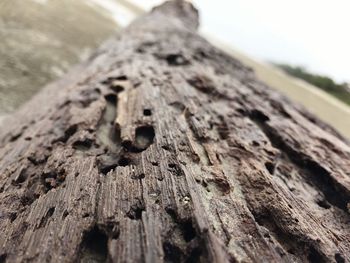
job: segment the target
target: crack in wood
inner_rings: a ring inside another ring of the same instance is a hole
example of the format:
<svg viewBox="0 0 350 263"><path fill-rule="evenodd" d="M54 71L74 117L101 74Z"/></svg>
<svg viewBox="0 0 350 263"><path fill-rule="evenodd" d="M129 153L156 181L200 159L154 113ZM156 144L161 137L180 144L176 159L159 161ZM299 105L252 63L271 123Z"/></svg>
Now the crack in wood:
<svg viewBox="0 0 350 263"><path fill-rule="evenodd" d="M82 243L82 247L80 249L80 253L79 262L85 263L92 262L98 263L100 262L102 263L107 262L108 256L108 238L106 234L98 227L94 226L91 230L87 231L84 235Z"/></svg>
<svg viewBox="0 0 350 263"><path fill-rule="evenodd" d="M301 168L305 174L305 179L310 182L321 191L323 192L328 202L347 212L347 205L350 200L350 192L336 181L334 179L327 170L314 160L289 146L277 132L268 124L269 118L263 113L257 110L253 110L250 115L251 120L258 125L270 141L272 145L278 149L287 156L289 160L293 162L296 166Z"/></svg>

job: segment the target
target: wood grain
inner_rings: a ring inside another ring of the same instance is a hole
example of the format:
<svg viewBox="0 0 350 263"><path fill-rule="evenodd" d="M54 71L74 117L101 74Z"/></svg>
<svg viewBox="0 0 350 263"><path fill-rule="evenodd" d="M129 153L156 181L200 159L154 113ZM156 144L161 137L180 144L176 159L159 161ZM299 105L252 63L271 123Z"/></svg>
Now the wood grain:
<svg viewBox="0 0 350 263"><path fill-rule="evenodd" d="M10 118L0 133L0 262L257 262L348 262L350 258L349 190L350 186L350 143L316 118L257 80L252 71L237 60L225 54L197 35L198 13L188 2L173 1L156 8L150 13L137 20L121 34L104 45L86 62L59 81L48 86Z"/></svg>

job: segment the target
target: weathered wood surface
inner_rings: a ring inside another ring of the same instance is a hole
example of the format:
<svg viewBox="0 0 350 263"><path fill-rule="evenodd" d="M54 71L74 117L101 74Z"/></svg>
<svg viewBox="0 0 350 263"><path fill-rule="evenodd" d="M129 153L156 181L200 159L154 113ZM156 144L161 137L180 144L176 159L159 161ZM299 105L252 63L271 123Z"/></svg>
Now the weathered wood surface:
<svg viewBox="0 0 350 263"><path fill-rule="evenodd" d="M70 262L74 261L163 262L349 262L350 256L349 192L350 186L350 144L330 128L256 79L250 69L216 49L195 33L198 23L197 12L190 4L179 1L166 4L136 21L120 35L100 48L96 55L58 82L47 87L4 124L0 132L0 262Z"/></svg>

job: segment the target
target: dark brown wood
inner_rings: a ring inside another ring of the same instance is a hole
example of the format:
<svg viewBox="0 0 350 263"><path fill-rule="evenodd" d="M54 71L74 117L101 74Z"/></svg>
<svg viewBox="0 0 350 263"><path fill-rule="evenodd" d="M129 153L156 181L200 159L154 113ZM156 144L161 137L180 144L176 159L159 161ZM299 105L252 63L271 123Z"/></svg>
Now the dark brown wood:
<svg viewBox="0 0 350 263"><path fill-rule="evenodd" d="M213 47L196 33L198 13L189 3L174 0L163 5L136 21L121 34L104 45L89 61L73 70L69 75L47 87L6 121L0 132L0 262L103 262L107 260L120 262L349 262L350 250L349 198L350 194L350 144L328 126L256 79L253 72L238 61Z"/></svg>

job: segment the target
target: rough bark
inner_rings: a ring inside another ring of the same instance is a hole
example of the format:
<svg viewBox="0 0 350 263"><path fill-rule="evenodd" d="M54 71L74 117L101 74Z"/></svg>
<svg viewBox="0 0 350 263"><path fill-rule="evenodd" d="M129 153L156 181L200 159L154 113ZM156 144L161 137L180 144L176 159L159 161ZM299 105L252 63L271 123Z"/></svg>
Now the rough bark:
<svg viewBox="0 0 350 263"><path fill-rule="evenodd" d="M73 70L68 76L46 88L6 121L0 132L0 262L95 262L111 261L120 262L345 262L350 258L349 190L350 186L350 143L316 118L257 80L252 71L233 58L216 49L196 34L198 19L197 11L189 4L181 1L168 2L136 21L119 36L105 44L89 61Z"/></svg>

